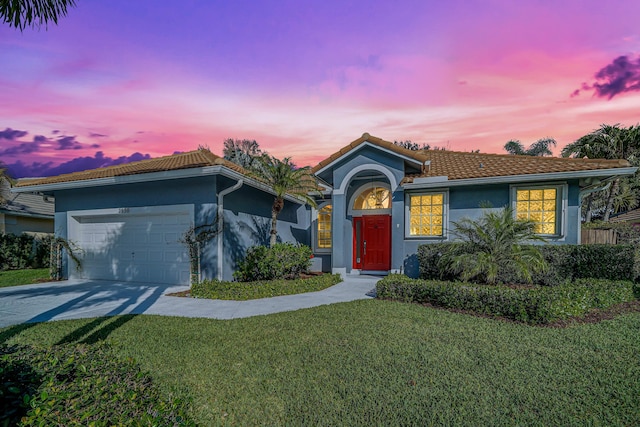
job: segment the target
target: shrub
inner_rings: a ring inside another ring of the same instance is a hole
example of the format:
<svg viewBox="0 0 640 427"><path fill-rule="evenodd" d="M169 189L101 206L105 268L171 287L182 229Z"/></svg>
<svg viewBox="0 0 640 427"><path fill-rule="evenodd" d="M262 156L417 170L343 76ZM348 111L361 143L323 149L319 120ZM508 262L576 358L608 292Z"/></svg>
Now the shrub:
<svg viewBox="0 0 640 427"><path fill-rule="evenodd" d="M637 280L640 276L640 253L634 245L536 245L548 265L547 271L532 273L532 280L534 284L546 286L555 286L568 283L575 279L584 278L591 278L615 280ZM462 243L452 243L426 244L418 247L418 256L421 279L428 279L461 280L461 274L453 274L445 269L441 262L442 255L449 251L463 253L470 250ZM500 274L498 280L503 283L521 283L524 281L515 275L510 274L509 270L503 270Z"/></svg>
<svg viewBox="0 0 640 427"><path fill-rule="evenodd" d="M340 274L322 274L324 275L314 276L309 278L288 280L280 279L249 282L232 282L226 281L208 280L192 285L191 290L191 295L196 298L220 299L229 300L246 300L319 291L338 283L342 280Z"/></svg>
<svg viewBox="0 0 640 427"><path fill-rule="evenodd" d="M587 277L615 280L635 280L634 267L637 255L634 245L615 245L595 244L593 245L581 245L575 247L574 258L574 276L578 278L589 278Z"/></svg>
<svg viewBox="0 0 640 427"><path fill-rule="evenodd" d="M581 316L594 308L606 308L619 303L634 300L640 292L638 286L629 281L615 281L591 279L582 279L570 284L552 287L513 288L504 286L478 285L470 283L412 279L402 275L392 274L379 281L376 288L378 297L408 302L428 303L442 307L469 310L479 313L500 316L532 324L548 323L575 316Z"/></svg>
<svg viewBox="0 0 640 427"><path fill-rule="evenodd" d="M468 248L462 252L449 250L444 253L441 262L446 270L454 274L459 274L462 279L466 281L470 280L476 282L494 284L502 282L504 277L515 277L528 283L532 282L532 274L546 271L547 265L537 246L521 245L524 241L545 240L535 233L536 224L531 220L516 219L513 208L506 206L498 211L487 211L479 218L474 220L465 218L453 223L454 227L453 234L462 240Z"/></svg>
<svg viewBox="0 0 640 427"><path fill-rule="evenodd" d="M185 404L177 400L164 400L149 377L141 372L138 366L131 360L124 361L117 359L106 344L89 345L73 345L55 346L44 349L27 346L14 347L0 346L0 425L16 425L19 421L21 426L64 425L171 425L175 426L194 425L186 416Z"/></svg>
<svg viewBox="0 0 640 427"><path fill-rule="evenodd" d="M298 278L301 273L308 271L311 264L312 252L308 246L300 245L296 245L289 243L278 243L270 248L263 246L254 246L248 249L245 259L240 262L237 269L233 275L236 280L245 282L250 281L280 279L291 279Z"/></svg>
<svg viewBox="0 0 640 427"><path fill-rule="evenodd" d="M17 235L13 234L0 234L0 270L10 270L30 268L44 268L49 267L49 255L51 240L50 236L41 238L26 234Z"/></svg>

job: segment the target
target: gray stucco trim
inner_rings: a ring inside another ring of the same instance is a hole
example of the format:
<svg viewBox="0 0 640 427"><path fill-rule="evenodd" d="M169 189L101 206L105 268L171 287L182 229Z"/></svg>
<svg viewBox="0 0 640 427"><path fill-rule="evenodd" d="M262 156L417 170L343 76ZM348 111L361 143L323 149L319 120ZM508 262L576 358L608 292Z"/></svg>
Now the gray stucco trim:
<svg viewBox="0 0 640 427"><path fill-rule="evenodd" d="M375 144L366 141L355 148L345 153L341 156L334 160L314 173L317 175L329 169L342 160L346 157L352 156L353 154L362 149L367 147L371 147L402 159L406 161L414 163L418 165L422 166L422 162L411 157L403 155Z"/></svg>
<svg viewBox="0 0 640 427"><path fill-rule="evenodd" d="M556 197L559 202L559 206L556 207L556 213L559 217L556 219L556 223L559 229L559 232L553 235L540 234L540 236L549 241L560 242L564 242L566 239L568 231L568 211L569 207L568 202L569 185L565 182L552 182L550 183L536 183L514 184L510 185L509 194L510 192L510 203L515 215L516 203L517 201L516 192L519 188L523 190L530 189L541 189L552 188L556 189L559 193Z"/></svg>
<svg viewBox="0 0 640 427"><path fill-rule="evenodd" d="M380 164L372 163L365 163L357 166L350 170L342 180L339 188L333 190L333 195L341 195L345 193L353 177L360 172L368 170L374 170L380 172L386 176L390 183L391 192L395 192L398 187L397 181L395 177L391 171L386 167Z"/></svg>
<svg viewBox="0 0 640 427"><path fill-rule="evenodd" d="M446 181L446 184L442 182L408 183L403 185L402 187L409 190L418 189L426 189L445 186L450 187L495 184L513 184L534 182L560 180L585 178L592 177L603 177L632 175L637 171L637 167L622 168L578 171L519 175L490 177L484 178L475 178L451 180Z"/></svg>

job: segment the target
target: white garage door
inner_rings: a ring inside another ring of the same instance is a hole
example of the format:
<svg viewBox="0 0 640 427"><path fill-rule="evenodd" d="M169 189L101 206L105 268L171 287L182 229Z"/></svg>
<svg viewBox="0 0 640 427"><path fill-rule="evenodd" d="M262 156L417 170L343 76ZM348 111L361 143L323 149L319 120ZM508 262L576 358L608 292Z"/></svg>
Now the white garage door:
<svg viewBox="0 0 640 427"><path fill-rule="evenodd" d="M84 249L81 255L82 268L78 275L87 279L112 280L172 284L189 284L189 260L186 248L179 240L191 224L191 216L185 212L164 213L153 208L146 208L145 212L104 215L81 215L73 217L76 222L70 237Z"/></svg>

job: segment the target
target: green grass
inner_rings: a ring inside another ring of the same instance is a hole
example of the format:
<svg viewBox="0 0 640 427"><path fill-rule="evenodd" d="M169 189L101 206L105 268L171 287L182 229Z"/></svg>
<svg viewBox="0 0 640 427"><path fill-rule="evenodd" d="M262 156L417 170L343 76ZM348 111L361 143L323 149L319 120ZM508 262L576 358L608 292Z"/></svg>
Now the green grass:
<svg viewBox="0 0 640 427"><path fill-rule="evenodd" d="M106 338L123 357L134 357L166 393L175 393L192 401L191 416L201 425L487 425L640 425L640 313L625 314L612 320L560 329L534 327L389 301L366 300L271 315L227 321L149 316L130 316L21 325L0 331L0 342L50 345L59 342L95 342Z"/></svg>
<svg viewBox="0 0 640 427"><path fill-rule="evenodd" d="M280 279L245 282L234 282L226 281L208 280L195 284L191 288L191 296L198 298L202 298L228 300L247 300L320 291L336 284L342 281L340 274L322 274L324 275L314 276L308 278L291 280Z"/></svg>
<svg viewBox="0 0 640 427"><path fill-rule="evenodd" d="M5 287L29 284L41 282L50 280L49 272L49 268L41 268L39 269L32 269L14 270L0 271L0 288Z"/></svg>

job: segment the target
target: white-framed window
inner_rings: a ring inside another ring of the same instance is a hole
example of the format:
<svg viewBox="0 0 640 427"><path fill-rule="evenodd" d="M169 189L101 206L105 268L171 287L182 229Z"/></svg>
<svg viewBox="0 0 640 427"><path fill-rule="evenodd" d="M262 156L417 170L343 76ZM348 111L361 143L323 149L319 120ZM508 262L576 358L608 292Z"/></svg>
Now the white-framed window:
<svg viewBox="0 0 640 427"><path fill-rule="evenodd" d="M316 209L314 209L314 222L313 220L314 227L313 238L314 252L330 252L332 247L332 220L333 212L331 203L326 203L321 205Z"/></svg>
<svg viewBox="0 0 640 427"><path fill-rule="evenodd" d="M543 236L554 237L559 237L563 235L564 218L567 190L566 184L539 184L541 185L521 186L512 186L511 191L511 197L514 214L517 219L524 219L533 221L535 224L535 232Z"/></svg>
<svg viewBox="0 0 640 427"><path fill-rule="evenodd" d="M374 181L363 185L358 188L350 198L347 208L347 215L356 216L386 214L391 214L392 201L393 195L388 184L381 181Z"/></svg>
<svg viewBox="0 0 640 427"><path fill-rule="evenodd" d="M410 238L442 238L446 237L448 209L448 191L443 190L441 191L435 191L406 194L405 219L405 237Z"/></svg>

